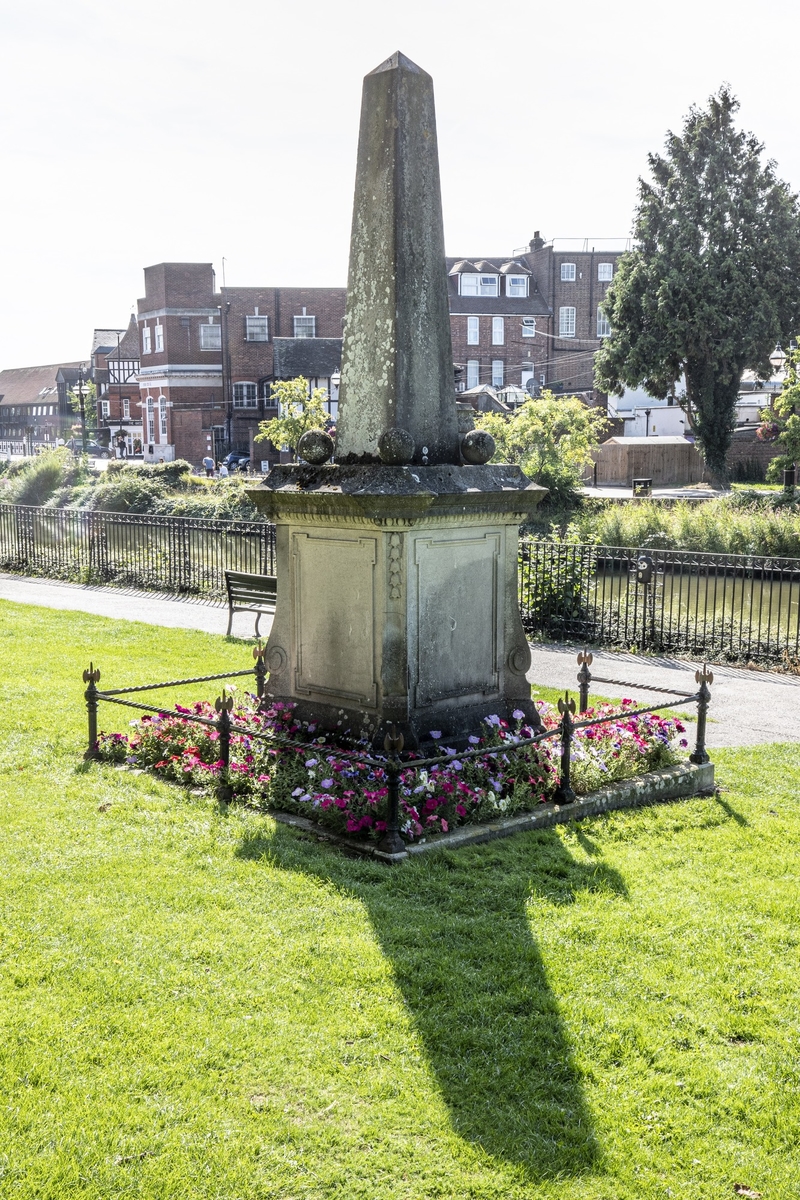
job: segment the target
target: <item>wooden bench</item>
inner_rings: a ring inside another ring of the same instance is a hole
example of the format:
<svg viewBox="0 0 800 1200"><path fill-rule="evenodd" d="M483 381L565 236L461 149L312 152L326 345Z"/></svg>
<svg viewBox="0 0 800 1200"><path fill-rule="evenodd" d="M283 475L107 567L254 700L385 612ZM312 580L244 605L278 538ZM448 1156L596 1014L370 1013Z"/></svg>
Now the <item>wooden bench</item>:
<svg viewBox="0 0 800 1200"><path fill-rule="evenodd" d="M632 491L634 496L650 496L652 493L652 478L634 478L632 481Z"/></svg>
<svg viewBox="0 0 800 1200"><path fill-rule="evenodd" d="M259 624L261 614L275 612L277 593L277 580L276 576L253 574L225 570L225 577L229 609L229 619L226 637L231 635L233 615L237 612L256 612L255 637L259 637Z"/></svg>

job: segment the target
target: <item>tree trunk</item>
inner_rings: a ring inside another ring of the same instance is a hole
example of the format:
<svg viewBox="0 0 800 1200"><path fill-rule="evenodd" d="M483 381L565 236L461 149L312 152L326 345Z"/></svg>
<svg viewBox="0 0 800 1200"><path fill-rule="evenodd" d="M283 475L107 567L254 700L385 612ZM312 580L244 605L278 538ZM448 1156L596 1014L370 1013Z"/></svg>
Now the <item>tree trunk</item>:
<svg viewBox="0 0 800 1200"><path fill-rule="evenodd" d="M712 477L712 481L726 490L730 488L730 474L727 460L732 438L741 371L735 368L721 372L719 364L707 360L687 365L687 390L690 394L694 410L694 426L699 446Z"/></svg>

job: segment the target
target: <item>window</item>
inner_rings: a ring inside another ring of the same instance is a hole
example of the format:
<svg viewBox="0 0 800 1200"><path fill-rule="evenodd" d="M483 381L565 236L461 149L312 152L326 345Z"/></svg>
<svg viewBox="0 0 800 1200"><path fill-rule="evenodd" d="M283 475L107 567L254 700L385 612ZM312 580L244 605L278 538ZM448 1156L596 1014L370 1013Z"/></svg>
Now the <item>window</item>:
<svg viewBox="0 0 800 1200"><path fill-rule="evenodd" d="M571 282L576 280L576 264L565 262L561 264L561 281Z"/></svg>
<svg viewBox="0 0 800 1200"><path fill-rule="evenodd" d="M483 275L471 273L462 273L460 277L460 295L475 296L498 297L499 293L499 275Z"/></svg>
<svg viewBox="0 0 800 1200"><path fill-rule="evenodd" d="M500 388L503 386L504 376L504 364L503 360L492 360L492 388Z"/></svg>
<svg viewBox="0 0 800 1200"><path fill-rule="evenodd" d="M467 345L479 345L479 317L467 317Z"/></svg>
<svg viewBox="0 0 800 1200"><path fill-rule="evenodd" d="M160 434L159 441L164 444L167 440L168 429L167 428L167 401L165 395L160 395L158 401L159 405L160 425Z"/></svg>
<svg viewBox="0 0 800 1200"><path fill-rule="evenodd" d="M467 389L471 389L477 387L479 383L479 360L468 360L467 365Z"/></svg>
<svg viewBox="0 0 800 1200"><path fill-rule="evenodd" d="M257 385L254 383L235 383L233 386L233 400L234 408L241 409L255 409L257 406Z"/></svg>
<svg viewBox="0 0 800 1200"><path fill-rule="evenodd" d="M130 419L130 398L126 397L122 399L122 414L124 419Z"/></svg>
<svg viewBox="0 0 800 1200"><path fill-rule="evenodd" d="M599 338L611 336L611 328L609 320L604 314L601 307L598 307L597 312L597 337Z"/></svg>
<svg viewBox="0 0 800 1200"><path fill-rule="evenodd" d="M559 337L574 337L576 330L576 307L561 307L559 310Z"/></svg>
<svg viewBox="0 0 800 1200"><path fill-rule="evenodd" d="M108 419L110 415L110 403L107 399L100 400L100 414L102 419Z"/></svg>
<svg viewBox="0 0 800 1200"><path fill-rule="evenodd" d="M522 323L522 337L536 337L536 320L532 317L524 317Z"/></svg>
<svg viewBox="0 0 800 1200"><path fill-rule="evenodd" d="M504 345L504 317L492 317L492 345Z"/></svg>
<svg viewBox="0 0 800 1200"><path fill-rule="evenodd" d="M316 336L315 329L315 316L294 316L294 338L313 338Z"/></svg>
<svg viewBox="0 0 800 1200"><path fill-rule="evenodd" d="M201 324L199 328L200 330L200 350L221 350L221 325L207 324Z"/></svg>
<svg viewBox="0 0 800 1200"><path fill-rule="evenodd" d="M268 316L252 316L248 315L246 318L246 340L249 342L268 342Z"/></svg>
<svg viewBox="0 0 800 1200"><path fill-rule="evenodd" d="M148 440L151 444L155 439L154 402L152 396L148 396L146 401L147 417L147 426Z"/></svg>
<svg viewBox="0 0 800 1200"><path fill-rule="evenodd" d="M608 282L612 280L613 276L613 263L598 263L598 282Z"/></svg>
<svg viewBox="0 0 800 1200"><path fill-rule="evenodd" d="M525 298L528 294L528 277L523 275L519 276L510 275L506 277L506 294L508 297Z"/></svg>
<svg viewBox="0 0 800 1200"><path fill-rule="evenodd" d="M155 352L163 352L164 346L163 326L159 324L156 324L155 329Z"/></svg>
<svg viewBox="0 0 800 1200"><path fill-rule="evenodd" d="M151 353L151 330L146 324L142 328L142 353L147 354Z"/></svg>

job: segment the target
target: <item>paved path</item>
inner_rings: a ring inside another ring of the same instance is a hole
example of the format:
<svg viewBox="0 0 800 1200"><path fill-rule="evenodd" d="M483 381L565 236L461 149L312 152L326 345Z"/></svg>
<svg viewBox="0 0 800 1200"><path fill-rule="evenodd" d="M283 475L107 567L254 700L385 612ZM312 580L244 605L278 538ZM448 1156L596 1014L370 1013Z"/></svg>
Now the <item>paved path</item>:
<svg viewBox="0 0 800 1200"><path fill-rule="evenodd" d="M784 741L800 741L800 677L715 665L708 733L708 746L731 746ZM173 598L163 594L64 583L0 574L0 599L170 627L192 629L224 635L227 625L227 605ZM646 691L644 684L690 692L695 690L694 672L698 664L666 657L643 657L624 652L594 651L593 675L624 681L622 686L597 682L592 690L615 699L630 695L642 702L658 699L659 693ZM577 646L534 645L530 681L577 692ZM236 614L233 627L234 636L252 638L254 618L248 614ZM263 616L260 633L268 635L271 618Z"/></svg>
<svg viewBox="0 0 800 1200"><path fill-rule="evenodd" d="M800 741L800 677L712 664L714 678L707 739L709 746L738 746L772 742ZM598 682L592 684L591 692L613 698L631 696L642 702L658 703L659 693L645 691L644 684L692 693L698 688L693 674L700 663L665 657L645 657L624 652L593 650L594 660L590 669L593 676L624 681L622 686ZM527 678L547 686L566 687L577 696L577 646L551 645L532 645L533 663ZM687 703L685 713L695 711L695 706Z"/></svg>

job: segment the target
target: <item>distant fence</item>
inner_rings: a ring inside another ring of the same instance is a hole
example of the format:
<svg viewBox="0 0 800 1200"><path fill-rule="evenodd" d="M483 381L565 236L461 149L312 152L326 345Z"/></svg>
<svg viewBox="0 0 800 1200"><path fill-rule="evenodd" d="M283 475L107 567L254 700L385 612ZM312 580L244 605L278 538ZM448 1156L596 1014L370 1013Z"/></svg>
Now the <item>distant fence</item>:
<svg viewBox="0 0 800 1200"><path fill-rule="evenodd" d="M225 569L272 575L275 570L275 526L262 522L212 520L163 516L123 514L0 504L0 568L4 570L83 583L110 584L218 599L225 598Z"/></svg>
<svg viewBox="0 0 800 1200"><path fill-rule="evenodd" d="M719 661L761 660L794 663L800 658L800 560L760 556L744 556L657 549L562 544L524 539L520 544L520 602L524 625L531 632L551 638L656 651L685 653Z"/></svg>
<svg viewBox="0 0 800 1200"><path fill-rule="evenodd" d="M562 544L523 538L520 543L519 599L524 624L529 633L551 639L679 653L716 660L758 660L795 663L800 660L800 560L760 556L742 556L655 549ZM78 582L125 586L221 600L226 596L224 572L230 570L272 575L276 573L275 526L265 522L220 520L0 505L0 570Z"/></svg>

